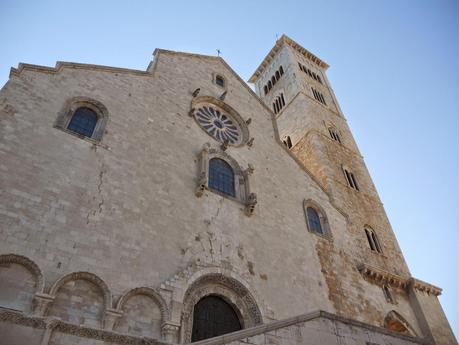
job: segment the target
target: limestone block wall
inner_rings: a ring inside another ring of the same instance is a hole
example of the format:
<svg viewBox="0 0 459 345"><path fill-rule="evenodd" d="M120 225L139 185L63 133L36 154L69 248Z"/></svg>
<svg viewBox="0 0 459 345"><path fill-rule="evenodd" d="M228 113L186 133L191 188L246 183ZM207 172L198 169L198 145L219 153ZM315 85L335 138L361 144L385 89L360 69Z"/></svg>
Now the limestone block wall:
<svg viewBox="0 0 459 345"><path fill-rule="evenodd" d="M48 320L56 317L61 319L50 342L68 344L84 333L98 334L99 339L112 339L112 333L135 337L158 337L171 342L188 342L193 304L206 293L223 295L244 313L246 326L251 327L267 321L283 319L312 310L335 312L381 327L390 308L402 315L417 333L417 320L402 297L398 305L387 306L383 295L368 287L356 265L353 230L361 227L349 222L349 217L303 164L289 155L277 139L272 113L222 59L160 50L146 72L97 66L61 63L55 68L24 66L15 71L0 93L0 161L2 200L0 207L0 255L13 266L0 266L0 274L7 276L4 301L20 295L12 308ZM225 148L224 153L236 161L242 171L251 171L248 179L251 191L258 195L254 215L247 217L244 203L205 189L200 197L195 196L199 180L199 156L204 147L223 152L221 145L204 132L190 115L193 93L198 90L200 96L225 100L248 124L251 145ZM82 139L54 126L68 101L76 97L92 99L106 106L108 118L101 142ZM332 234L331 240L308 232L303 207L303 200L313 200L325 212ZM226 85L223 89L213 81L216 73L224 77ZM48 321L36 320L44 330Z"/></svg>

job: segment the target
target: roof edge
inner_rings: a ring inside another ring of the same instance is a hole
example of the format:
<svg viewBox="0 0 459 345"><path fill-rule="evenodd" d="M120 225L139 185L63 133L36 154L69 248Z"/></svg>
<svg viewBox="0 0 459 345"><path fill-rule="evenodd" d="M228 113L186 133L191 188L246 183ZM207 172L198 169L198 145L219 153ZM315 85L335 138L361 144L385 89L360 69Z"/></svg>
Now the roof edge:
<svg viewBox="0 0 459 345"><path fill-rule="evenodd" d="M64 68L84 69L91 70L95 70L111 72L123 73L127 73L139 75L147 75L151 74L147 71L109 66L80 63L71 62L57 61L54 67L39 65L23 63L19 63L17 68L12 67L10 70L10 74L9 77L15 76L19 76L24 70L30 70L45 73L49 73L54 74L60 72Z"/></svg>

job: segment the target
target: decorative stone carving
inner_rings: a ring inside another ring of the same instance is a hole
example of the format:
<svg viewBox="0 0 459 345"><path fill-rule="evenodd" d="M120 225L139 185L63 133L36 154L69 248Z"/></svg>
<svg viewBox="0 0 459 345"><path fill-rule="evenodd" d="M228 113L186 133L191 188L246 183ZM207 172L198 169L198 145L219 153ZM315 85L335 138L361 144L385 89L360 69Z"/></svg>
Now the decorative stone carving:
<svg viewBox="0 0 459 345"><path fill-rule="evenodd" d="M242 203L245 207L245 214L251 216L254 212L255 206L257 203L257 199L256 194L250 192L249 175L253 174L255 168L249 163L247 170L242 170L237 161L227 154L222 147L217 148L212 148L209 143L206 143L201 151L198 155L198 176L196 182L195 195L200 198L208 187L208 177L209 161L214 158L217 158L223 160L230 165L234 174L234 181L235 197L233 198ZM221 146L225 145L225 143L221 145Z"/></svg>
<svg viewBox="0 0 459 345"><path fill-rule="evenodd" d="M253 215L257 201L257 197L256 193L250 193L250 194L246 203L245 209L245 213L248 217L249 216Z"/></svg>
<svg viewBox="0 0 459 345"><path fill-rule="evenodd" d="M201 197L203 194L206 188L207 184L207 176L205 171L201 171L200 176L199 174L197 185L195 190L195 194L197 197Z"/></svg>
<svg viewBox="0 0 459 345"><path fill-rule="evenodd" d="M433 285L429 284L417 279L410 277L404 277L397 275L391 273L386 271L379 268L376 268L366 264L360 264L357 268L365 279L379 285L388 285L397 288L406 289L412 287L419 291L422 291L437 296L441 294L442 291L443 290Z"/></svg>
<svg viewBox="0 0 459 345"><path fill-rule="evenodd" d="M223 143L227 140L227 145L238 147L243 145L248 141L249 135L247 124L238 113L221 99L217 99L210 96L200 96L192 99L190 114L191 113L200 127L209 135L216 140Z"/></svg>
<svg viewBox="0 0 459 345"><path fill-rule="evenodd" d="M253 165L249 163L248 166L248 167L244 172L246 173L244 174L251 175L253 174L255 169L254 169Z"/></svg>

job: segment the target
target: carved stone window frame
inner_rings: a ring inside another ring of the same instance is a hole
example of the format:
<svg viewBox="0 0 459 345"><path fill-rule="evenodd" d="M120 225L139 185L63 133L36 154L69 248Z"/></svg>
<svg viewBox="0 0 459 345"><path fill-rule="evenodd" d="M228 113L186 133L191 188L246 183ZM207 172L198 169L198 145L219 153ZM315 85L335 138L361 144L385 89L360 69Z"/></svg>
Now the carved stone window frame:
<svg viewBox="0 0 459 345"><path fill-rule="evenodd" d="M108 120L108 110L102 103L94 99L87 97L75 97L67 100L58 115L55 122L54 127L85 140L95 143L99 142L102 140ZM88 137L68 129L69 124L76 110L82 107L88 108L93 111L97 116L97 122L91 137Z"/></svg>
<svg viewBox="0 0 459 345"><path fill-rule="evenodd" d="M200 197L203 195L205 190L207 190L232 200L236 201L245 205L245 213L249 216L253 214L257 199L256 194L250 191L249 174L253 173L253 168L249 166L246 170L242 170L237 161L220 148L212 148L209 143L206 143L198 156L198 173L197 186L195 192L195 196ZM210 189L208 184L209 180L209 164L210 160L216 158L224 161L232 168L234 175L234 180L235 198L227 194L211 188Z"/></svg>
<svg viewBox="0 0 459 345"><path fill-rule="evenodd" d="M305 200L303 202L303 210L307 228L309 232L318 236L329 240L333 239L329 224L327 215L323 208L317 203L311 199ZM318 214L323 234L317 232L310 228L309 221L307 213L307 209L310 207L313 208Z"/></svg>

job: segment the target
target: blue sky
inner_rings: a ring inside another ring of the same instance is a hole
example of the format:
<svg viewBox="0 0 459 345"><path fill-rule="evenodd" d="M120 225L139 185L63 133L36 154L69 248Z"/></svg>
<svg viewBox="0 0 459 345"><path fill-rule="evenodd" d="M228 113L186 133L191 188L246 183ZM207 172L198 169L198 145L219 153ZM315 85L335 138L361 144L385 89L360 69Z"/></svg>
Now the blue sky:
<svg viewBox="0 0 459 345"><path fill-rule="evenodd" d="M141 69L146 69L155 47L213 55L220 49L224 58L246 81L275 42L276 36L285 33L331 65L328 76L367 163L413 276L444 288L444 292L440 299L455 333L459 334L458 266L459 262L459 145L457 141L459 124L459 2L442 0L428 1L233 1L129 1L12 1L0 0L0 29L2 44L0 59L0 85L6 82L10 67L22 62L52 66L59 60Z"/></svg>

